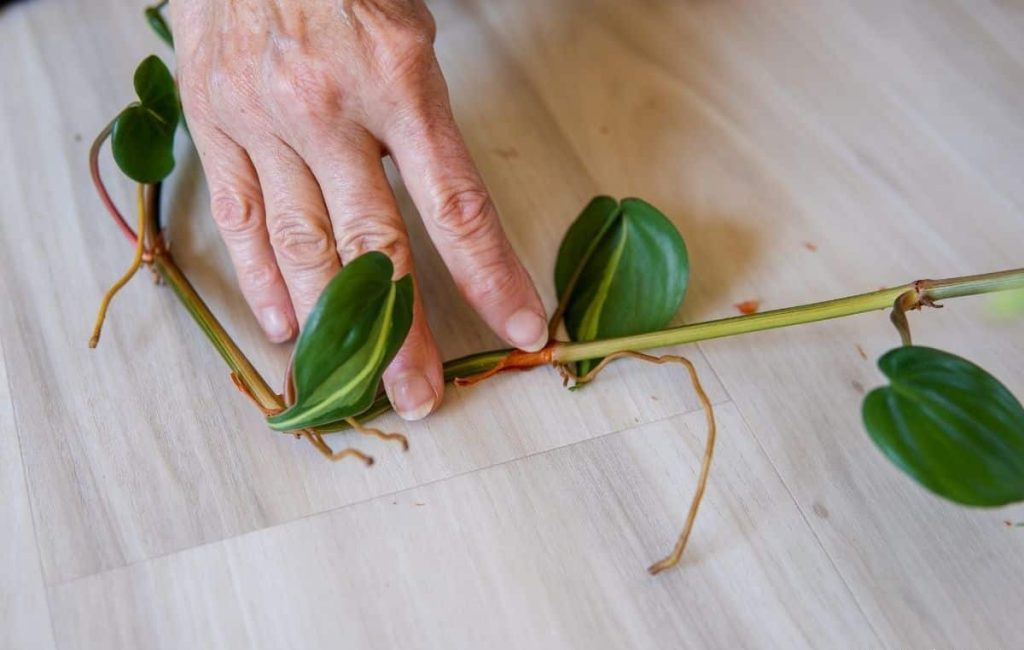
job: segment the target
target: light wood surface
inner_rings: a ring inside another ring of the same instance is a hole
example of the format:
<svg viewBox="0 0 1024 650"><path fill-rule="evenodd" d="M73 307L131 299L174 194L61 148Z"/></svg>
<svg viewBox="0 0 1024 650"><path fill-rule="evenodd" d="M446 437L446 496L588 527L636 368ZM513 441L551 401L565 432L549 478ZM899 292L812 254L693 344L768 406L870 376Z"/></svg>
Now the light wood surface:
<svg viewBox="0 0 1024 650"><path fill-rule="evenodd" d="M441 413L411 426L390 415L379 423L410 434L411 453L371 444L378 465L328 464L307 446L267 430L172 295L140 276L115 301L99 351L85 348L96 301L130 256L92 192L85 163L89 140L130 97L130 71L143 55L163 48L141 20L141 4L124 0L30 0L0 9L0 522L0 647L124 648L157 647L1012 647L1020 645L1019 613L1024 610L1024 532L1002 521L1024 519L1024 508L965 510L937 500L908 481L883 459L860 427L859 404L864 391L881 382L872 360L898 342L883 313L680 348L696 363L720 417L720 447L687 558L679 569L652 579L643 569L671 547L695 482L704 434L699 405L680 369L622 363L584 391L565 393L551 370L503 376L479 388L451 389ZM641 195L670 214L688 241L694 277L681 322L731 314L737 302L758 298L768 308L848 294L908 280L1022 266L1024 257L1024 4L991 0L916 2L673 2L440 0L431 4L439 23L438 50L465 135L501 209L508 232L551 307L553 258L561 233L592 194ZM175 255L260 369L277 383L289 350L264 343L237 290L224 252L209 223L206 191L196 159L182 140L177 173L167 189ZM993 370L1017 395L1024 394L1024 326L991 322L983 299L964 299L912 318L916 340L960 353ZM495 339L459 300L397 177L395 187L417 245L417 263L432 322L446 358L497 345ZM131 187L112 182L116 201L129 203Z"/></svg>

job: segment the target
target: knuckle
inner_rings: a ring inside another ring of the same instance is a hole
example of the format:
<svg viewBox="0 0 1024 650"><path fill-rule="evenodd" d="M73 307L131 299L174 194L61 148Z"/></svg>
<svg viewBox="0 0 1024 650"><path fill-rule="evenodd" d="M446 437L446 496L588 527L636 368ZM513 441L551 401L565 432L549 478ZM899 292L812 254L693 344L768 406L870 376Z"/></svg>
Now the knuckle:
<svg viewBox="0 0 1024 650"><path fill-rule="evenodd" d="M379 6L374 10L367 10L367 5L376 3L363 2L363 24L371 38L373 56L379 72L389 86L408 78L416 78L433 62L433 45L436 35L436 25L428 9L420 2L398 3L406 6L394 6L384 10Z"/></svg>
<svg viewBox="0 0 1024 650"><path fill-rule="evenodd" d="M393 83L421 79L430 68L433 57L433 45L432 37L427 33L419 29L408 30L393 37L390 42L380 49L380 63L386 79Z"/></svg>
<svg viewBox="0 0 1024 650"><path fill-rule="evenodd" d="M275 264L264 262L262 263L254 263L246 265L238 270L239 284L252 294L260 294L274 287L278 281L278 271Z"/></svg>
<svg viewBox="0 0 1024 650"><path fill-rule="evenodd" d="M246 196L238 193L222 190L215 192L211 199L211 213L215 223L223 234L229 236L245 235L251 233L262 224L262 215L257 202Z"/></svg>
<svg viewBox="0 0 1024 650"><path fill-rule="evenodd" d="M485 261L475 265L474 272L467 280L463 290L469 300L476 303L489 304L494 304L506 301L513 297L524 288L523 278L514 266L508 262L507 256L498 253L485 256Z"/></svg>
<svg viewBox="0 0 1024 650"><path fill-rule="evenodd" d="M405 232L400 226L385 221L368 218L364 218L345 225L344 229L337 242L340 255L345 260L351 260L369 251L378 251L383 253L391 259L397 269L408 269L409 256L408 249L405 243Z"/></svg>
<svg viewBox="0 0 1024 650"><path fill-rule="evenodd" d="M491 231L494 225L493 216L493 205L487 192L478 186L454 190L443 194L440 198L434 219L438 227L448 236L456 240L469 241L484 239Z"/></svg>
<svg viewBox="0 0 1024 650"><path fill-rule="evenodd" d="M282 264L299 271L318 269L329 264L334 253L331 248L331 237L328 225L318 220L312 219L298 211L277 215L269 227L270 240Z"/></svg>

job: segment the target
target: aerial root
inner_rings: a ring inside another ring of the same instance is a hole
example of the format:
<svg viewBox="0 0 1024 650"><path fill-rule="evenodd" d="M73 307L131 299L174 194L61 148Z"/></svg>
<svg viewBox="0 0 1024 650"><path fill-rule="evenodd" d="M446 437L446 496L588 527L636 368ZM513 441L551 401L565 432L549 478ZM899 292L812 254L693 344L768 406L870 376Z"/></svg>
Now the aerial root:
<svg viewBox="0 0 1024 650"><path fill-rule="evenodd" d="M671 553L648 568L649 573L653 575L676 566L680 561L693 528L696 516L705 491L713 455L716 437L716 425L712 405L700 382L694 365L686 358L675 355L666 355L657 357L633 351L624 351L607 356L585 375L579 376L564 364L554 364L566 384L571 379L577 384L585 384L592 380L612 361L622 358L632 358L656 364L678 363L686 367L695 391L700 399L706 417L707 433L704 453L696 490L691 502L684 526Z"/></svg>
<svg viewBox="0 0 1024 650"><path fill-rule="evenodd" d="M409 446L408 438L404 435L399 433L388 433L376 428L367 427L358 422L355 418L349 417L344 420L356 431L361 434L375 437L387 441L398 441L401 445L404 451L409 451Z"/></svg>
<svg viewBox="0 0 1024 650"><path fill-rule="evenodd" d="M335 451L323 440L323 435L314 429L304 429L300 433L306 437L314 447L327 459L333 461L338 461L348 457L354 457L360 459L368 466L373 465L375 461L373 457L356 448L350 447Z"/></svg>
<svg viewBox="0 0 1024 650"><path fill-rule="evenodd" d="M98 344L102 329L110 303L119 290L135 275L143 261L145 250L145 241L142 235L146 220L146 213L144 199L144 185L140 184L138 188L138 230L139 234L136 238L135 253L131 264L124 274L119 278L103 296L97 315L89 342L89 348L95 348Z"/></svg>
<svg viewBox="0 0 1024 650"><path fill-rule="evenodd" d="M358 449L349 447L335 452L326 442L322 434L314 429L304 429L290 432L298 438L306 438L323 456L332 461L337 461L349 457L355 457L361 460L368 466L373 465L374 458ZM353 429L362 434L369 435L390 441L399 441L406 452L409 447L408 439L403 435L396 433L386 433L374 428L365 427L352 418L345 419ZM239 391L249 398L266 418L280 413L282 409L278 408L267 408L257 400L251 391L236 373L232 372L230 376L233 383Z"/></svg>

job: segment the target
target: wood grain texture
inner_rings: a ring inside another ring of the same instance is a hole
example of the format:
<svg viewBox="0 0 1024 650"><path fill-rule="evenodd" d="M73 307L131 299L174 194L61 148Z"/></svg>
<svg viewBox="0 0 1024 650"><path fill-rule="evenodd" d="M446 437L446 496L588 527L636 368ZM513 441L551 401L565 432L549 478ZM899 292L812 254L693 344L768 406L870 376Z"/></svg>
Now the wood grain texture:
<svg viewBox="0 0 1024 650"><path fill-rule="evenodd" d="M477 389L449 390L447 410L426 422L409 426L390 416L381 425L408 431L415 452L406 456L382 444L366 444L381 460L371 473L355 463L327 464L311 449L288 436L268 432L259 413L232 387L222 364L169 291L157 290L141 275L114 303L101 345L93 352L84 345L98 298L126 262L129 251L110 229L83 170L86 143L73 143L71 129L61 126L30 131L42 143L35 149L24 147L10 165L42 167L55 149L70 149L54 183L67 183L68 192L50 191L34 176L13 187L3 212L15 215L0 226L8 299L2 322L16 376L15 401L28 430L45 427L49 435L26 435L25 455L31 489L41 505L36 518L47 580L62 581L301 517L697 408L696 397L655 401L660 385L677 378L667 369L639 370L624 392L612 380L575 398L561 391L554 371L500 379L489 389L502 396L498 404ZM266 345L241 298L210 220L197 162L182 142L181 168L169 188L172 245L182 266L256 363L278 382L289 350ZM436 332L446 358L498 344L462 305L435 252L419 259ZM16 7L3 26L15 33L5 47L29 49L36 38L48 45L34 72L44 79L53 78L76 45L74 37L62 40L52 31L66 19L55 5ZM596 187L582 188L543 223L546 244L530 254L530 268L546 288L558 236ZM30 102L47 103L52 86L15 78L27 91L11 100L15 112ZM103 115L113 114L129 93L127 72L118 84L97 66L97 83L117 87ZM692 346L682 353L694 355L714 400L725 399L713 373ZM70 225L53 231L31 222L60 214ZM543 129L533 138L522 138L516 146L541 148ZM5 122L9 138L21 137L17 120ZM554 177L545 192L554 195L562 188ZM121 204L130 205L127 188L121 187ZM56 319L62 326L37 327L38 323ZM549 141L548 152L558 152L558 141ZM423 230L414 233L425 251ZM544 120L537 112L521 119Z"/></svg>
<svg viewBox="0 0 1024 650"><path fill-rule="evenodd" d="M689 561L683 569L655 579L644 568L670 547L699 467L705 427L703 415L695 413L592 440L131 567L68 583L54 589L54 604L61 613L58 634L62 647L425 647L628 647L873 646L879 642L734 406L724 403L719 410L722 440L718 460L730 470L712 478Z"/></svg>
<svg viewBox="0 0 1024 650"><path fill-rule="evenodd" d="M963 510L927 495L885 462L860 427L862 393L881 382L872 360L898 342L883 313L681 348L696 364L721 417L720 450L684 568L652 580L642 569L671 546L692 488L704 433L698 403L678 368L618 363L592 387L569 395L551 370L503 376L481 387L449 390L442 412L414 426L386 416L379 424L410 433L411 454L368 441L378 465L330 464L290 437L269 433L172 295L140 276L115 301L99 351L84 346L97 300L130 257L93 193L84 164L89 140L130 97L130 70L149 51L165 52L130 0L32 0L0 8L0 279L0 365L10 386L0 385L0 521L10 533L0 569L0 646L50 646L50 613L58 647L771 647L1012 647L1020 643L1016 614L1024 609L1024 534L1001 523L1024 518L1023 509ZM1024 263L1024 11L1018 3L957 0L926 2L615 2L611 0L441 0L430 3L439 23L438 50L460 123L518 250L551 309L554 252L564 229L592 194L642 195L670 215L687 239L694 271L681 322L733 314L737 302L756 298L764 309L853 293L911 279L995 270ZM175 256L257 365L277 382L289 349L266 344L237 291L226 256L208 218L208 198L197 160L182 138L178 168L166 192ZM966 299L912 318L915 338L976 360L1024 395L1024 326L990 322L984 299ZM412 233L429 319L446 358L498 345L496 340L460 300L393 169L397 197ZM111 180L116 201L128 206L132 188Z"/></svg>
<svg viewBox="0 0 1024 650"><path fill-rule="evenodd" d="M693 252L694 284L685 313L701 320L754 296L767 308L862 291L910 279L1020 266L1024 231L1017 184L1003 183L988 167L1021 170L1016 147L992 146L990 128L1013 140L1024 126L1019 94L1023 70L978 33L959 9L939 4L924 12L878 7L865 18L818 2L781 11L773 3L656 4L647 12L632 12L622 3L586 3L592 20L572 23L574 46L555 59L548 50L567 40L556 17L492 2L480 10L511 51L523 53L548 106L599 184L639 194L691 220L683 226ZM1018 633L978 611L1009 613L1024 608L1022 536L1007 534L1000 513L963 510L929 497L888 466L862 432L857 404L865 390L882 381L871 363L859 358L857 344L873 359L896 343L886 318L866 317L700 345L757 435L872 620L899 645L930 643L1013 645ZM914 318L917 341L957 351L986 366L1019 394L1024 388L1024 365L1006 350L1024 350L1024 328L993 325L979 299ZM723 217L737 212L749 215L726 255L711 238ZM739 263L752 265L738 288L722 284ZM592 109L613 92L624 99L604 115ZM569 70L589 75L567 89ZM898 50L915 66L893 63ZM673 172L649 174L651 163Z"/></svg>
<svg viewBox="0 0 1024 650"><path fill-rule="evenodd" d="M26 488L14 411L5 364L3 347L0 343L0 530L4 530L3 543L0 547L0 648L55 648L50 616L28 494Z"/></svg>

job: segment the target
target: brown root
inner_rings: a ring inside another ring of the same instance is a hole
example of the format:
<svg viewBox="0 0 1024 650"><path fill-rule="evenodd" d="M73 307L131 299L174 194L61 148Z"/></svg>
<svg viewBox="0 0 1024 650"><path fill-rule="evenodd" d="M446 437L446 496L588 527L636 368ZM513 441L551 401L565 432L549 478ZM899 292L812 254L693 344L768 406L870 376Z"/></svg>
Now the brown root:
<svg viewBox="0 0 1024 650"><path fill-rule="evenodd" d="M360 459L368 466L374 465L374 458L358 449L351 447L335 451L324 441L322 435L314 429L305 429L299 433L307 438L314 447L327 459L333 461L338 461L350 457L354 457Z"/></svg>
<svg viewBox="0 0 1024 650"><path fill-rule="evenodd" d="M913 283L913 288L901 294L895 299L890 316L890 320L901 336L902 345L907 346L912 345L912 337L909 322L906 316L906 311L920 310L924 307L940 308L944 306L937 303L926 293L933 282L929 280L918 280Z"/></svg>
<svg viewBox="0 0 1024 650"><path fill-rule="evenodd" d="M335 452L323 438L322 434L314 429L303 429L292 432L297 438L305 437L323 455L331 461L337 461L349 457L355 457L361 460L368 466L373 465L375 458L355 448L346 448ZM364 427L353 418L346 419L352 428L362 434L374 436L389 441L397 440L402 444L403 450L407 451L409 447L408 439L403 435L396 433L386 433L374 428ZM283 409L277 408L273 409L267 408L260 403L236 373L232 372L230 376L235 387L252 401L266 418L280 413Z"/></svg>
<svg viewBox="0 0 1024 650"><path fill-rule="evenodd" d="M399 433L388 433L378 429L364 426L352 417L344 419L353 429L361 434L375 437L387 441L396 441L400 443L404 451L408 452L409 448L408 438L404 435Z"/></svg>
<svg viewBox="0 0 1024 650"><path fill-rule="evenodd" d="M696 516L706 488L716 440L716 424L712 405L700 382L694 364L684 357L673 355L666 355L657 357L633 351L624 351L607 356L590 371L582 376L577 376L566 364L556 364L556 368L562 376L565 384L571 379L577 384L583 384L593 380L610 362L622 358L632 358L656 364L677 363L686 367L695 391L702 404L707 423L707 434L704 453L696 490L691 502L683 528L671 553L648 568L649 573L653 575L676 566L680 561L693 528Z"/></svg>

